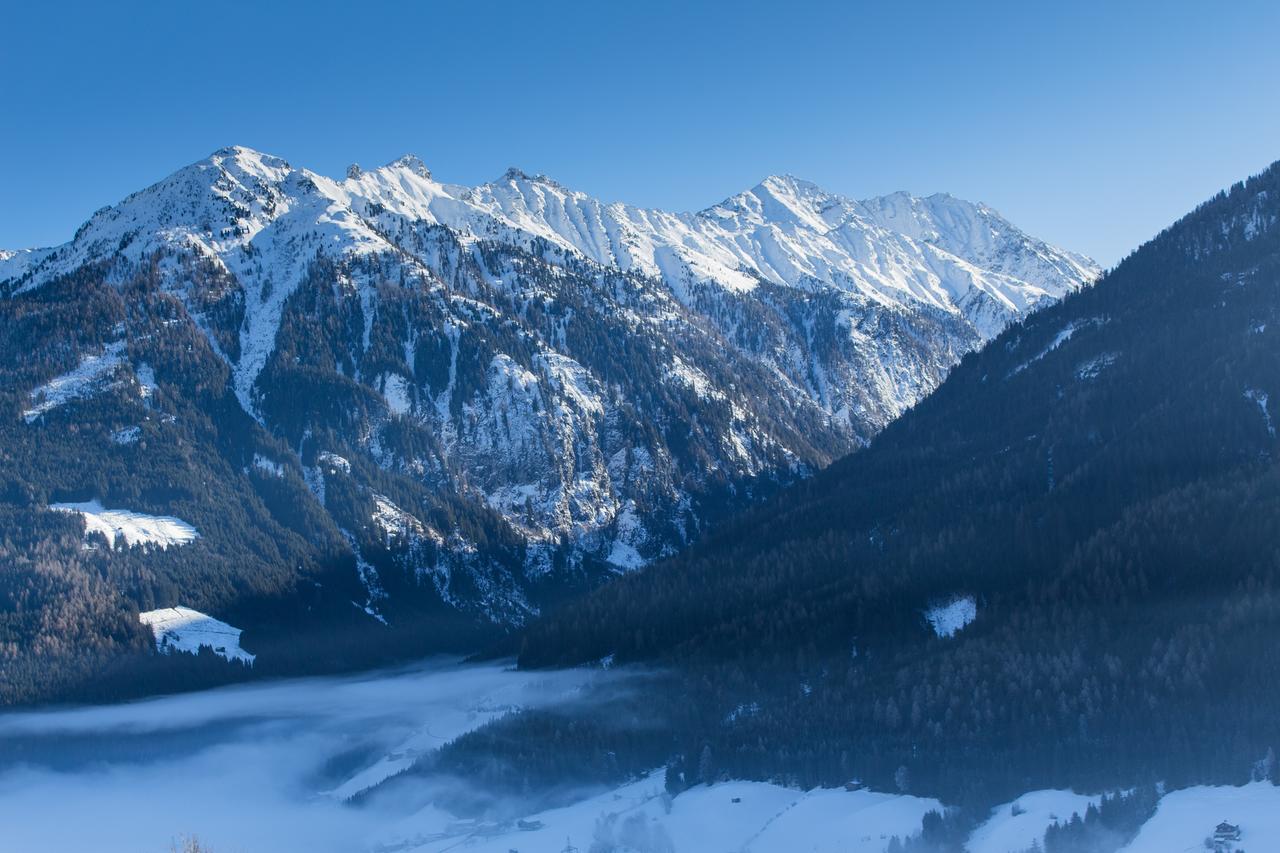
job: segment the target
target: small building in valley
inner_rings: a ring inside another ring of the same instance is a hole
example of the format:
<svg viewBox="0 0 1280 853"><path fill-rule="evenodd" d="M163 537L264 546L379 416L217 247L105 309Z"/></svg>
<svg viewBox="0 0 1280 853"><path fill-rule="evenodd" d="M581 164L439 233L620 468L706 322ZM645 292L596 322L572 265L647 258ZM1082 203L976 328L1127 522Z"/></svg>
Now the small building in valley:
<svg viewBox="0 0 1280 853"><path fill-rule="evenodd" d="M1241 840L1241 831L1239 826L1224 821L1217 825L1213 836L1213 840L1216 846L1220 848L1231 843Z"/></svg>

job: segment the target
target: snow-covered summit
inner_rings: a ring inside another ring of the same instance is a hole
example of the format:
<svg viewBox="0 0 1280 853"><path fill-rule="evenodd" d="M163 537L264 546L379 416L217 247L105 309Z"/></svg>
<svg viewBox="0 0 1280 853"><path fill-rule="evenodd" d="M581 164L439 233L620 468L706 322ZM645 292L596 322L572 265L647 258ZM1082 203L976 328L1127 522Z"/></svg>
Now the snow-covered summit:
<svg viewBox="0 0 1280 853"><path fill-rule="evenodd" d="M412 153L403 155L390 163L389 166L408 170L413 172L423 178L429 180L432 176L430 171L421 158Z"/></svg>
<svg viewBox="0 0 1280 853"><path fill-rule="evenodd" d="M334 181L247 147L224 148L92 217L67 245L32 253L0 255L0 278L30 288L57 274L117 252L135 259L164 247L187 248L222 260L236 273L269 268L274 279L293 277L318 248L338 254L393 249L372 225L386 214L446 226L469 236L526 246L536 239L604 265L662 278L679 292L694 284L709 284L744 293L762 282L808 289L837 289L891 305L920 305L966 316L984 338L1043 301L1056 298L1092 279L1099 270L1093 262L1030 237L988 207L941 195L919 198L903 193L854 202L793 176L770 176L754 187L697 213L673 213L600 200L513 167L497 180L471 188L437 182L421 159L407 154L374 171L352 168L344 181Z"/></svg>
<svg viewBox="0 0 1280 853"><path fill-rule="evenodd" d="M0 294L27 291L93 262L126 272L156 258L173 291L201 316L202 294L192 294L182 259L197 258L230 277L242 291L242 314L221 338L241 405L255 413L254 386L274 349L283 307L319 256L339 261L379 256L398 268L400 281L429 279L435 258L416 235L421 226L445 226L464 244L480 241L543 255L551 264L574 258L647 278L657 300L709 311L707 300L749 298L762 284L793 291L788 300L822 296L815 306L872 368L857 375L858 389L804 352L818 344L812 323L804 320L794 343L776 342L757 355L841 419L862 412L877 428L920 398L958 353L990 338L1023 314L1093 280L1099 269L1089 260L1032 238L988 207L941 195L920 198L903 193L857 202L792 176L775 176L698 213L675 213L600 200L546 178L510 168L500 179L471 188L437 181L420 158L407 154L377 169L351 168L340 182L290 164L287 160L238 145L225 148L96 213L61 247L0 254ZM900 345L859 320L883 311L919 326L948 325L951 336L926 363L904 362ZM711 318L723 334L738 335L728 315L745 309L723 303ZM376 274L351 279L365 307L372 307ZM766 294L752 310L774 312L778 303Z"/></svg>

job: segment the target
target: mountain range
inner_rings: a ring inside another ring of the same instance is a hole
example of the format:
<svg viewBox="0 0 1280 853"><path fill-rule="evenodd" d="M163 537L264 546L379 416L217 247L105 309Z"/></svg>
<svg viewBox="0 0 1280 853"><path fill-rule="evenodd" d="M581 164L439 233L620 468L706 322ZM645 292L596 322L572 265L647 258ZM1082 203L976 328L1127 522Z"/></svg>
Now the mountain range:
<svg viewBox="0 0 1280 853"><path fill-rule="evenodd" d="M570 594L680 551L727 517L861 447L932 391L958 361L1016 321L1090 284L1100 272L1093 262L1028 236L989 207L941 195L850 200L793 177L775 177L696 214L608 204L516 168L477 188L440 183L416 156L334 180L245 147L226 148L95 214L62 247L0 252L1 375L0 512L11 535L1 556L14 568L0 584L0 646L10 649L8 700L63 694L111 661L152 648L138 611L182 605L239 625L261 673L351 665L436 648L465 648L520 625ZM52 678L32 650L79 661Z"/></svg>

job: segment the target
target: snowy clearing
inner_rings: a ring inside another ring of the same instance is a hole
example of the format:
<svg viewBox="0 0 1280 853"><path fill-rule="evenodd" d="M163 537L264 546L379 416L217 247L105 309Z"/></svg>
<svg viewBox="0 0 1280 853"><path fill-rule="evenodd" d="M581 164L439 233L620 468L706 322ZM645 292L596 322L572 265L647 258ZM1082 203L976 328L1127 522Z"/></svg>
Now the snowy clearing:
<svg viewBox="0 0 1280 853"><path fill-rule="evenodd" d="M977 611L976 602L973 596L959 596L944 604L932 607L925 611L925 619L938 637L946 638L952 636L976 619Z"/></svg>
<svg viewBox="0 0 1280 853"><path fill-rule="evenodd" d="M388 408L393 414L402 416L408 414L413 406L410 395L408 382L402 377L396 374L389 374L384 377L383 384L383 392Z"/></svg>
<svg viewBox="0 0 1280 853"><path fill-rule="evenodd" d="M125 349L125 342L117 342L108 345L101 354L84 356L76 368L52 379L32 391L30 395L33 406L22 413L25 421L30 424L49 411L74 400L88 398L106 386L105 380L123 363L122 354Z"/></svg>
<svg viewBox="0 0 1280 853"><path fill-rule="evenodd" d="M187 522L172 516L154 516L122 509L106 510L97 499L86 502L50 504L49 508L55 511L79 514L84 519L86 541L93 534L100 534L105 537L110 548L115 549L118 539L122 540L123 547L154 546L162 549L187 544L200 537L198 531Z"/></svg>
<svg viewBox="0 0 1280 853"><path fill-rule="evenodd" d="M1180 853L1204 850L1203 840L1211 835L1219 822L1226 821L1240 826L1242 836L1236 848L1254 853L1276 850L1280 832L1280 788L1268 782L1258 782L1239 787L1201 786L1171 792L1161 800L1155 814L1142 828L1136 838L1120 853Z"/></svg>
<svg viewBox="0 0 1280 853"><path fill-rule="evenodd" d="M1064 790L1043 790L1027 793L1012 802L996 808L989 819L975 830L966 846L969 853L1013 853L1032 849L1033 844L1043 844L1046 829L1055 822L1067 823L1076 812L1083 818L1090 804L1098 804L1100 796L1087 796Z"/></svg>
<svg viewBox="0 0 1280 853"><path fill-rule="evenodd" d="M130 445L136 443L141 437L141 428L138 426L131 426L114 431L111 435L112 442L119 445Z"/></svg>
<svg viewBox="0 0 1280 853"><path fill-rule="evenodd" d="M197 655L200 648L205 647L229 661L237 660L251 665L256 657L241 648L239 641L242 630L193 609L178 606L139 613L140 622L150 627L154 635L157 649L164 654L176 651Z"/></svg>
<svg viewBox="0 0 1280 853"><path fill-rule="evenodd" d="M281 478L284 476L284 466L280 463L259 453L255 453L253 459L253 464L255 468L272 477Z"/></svg>

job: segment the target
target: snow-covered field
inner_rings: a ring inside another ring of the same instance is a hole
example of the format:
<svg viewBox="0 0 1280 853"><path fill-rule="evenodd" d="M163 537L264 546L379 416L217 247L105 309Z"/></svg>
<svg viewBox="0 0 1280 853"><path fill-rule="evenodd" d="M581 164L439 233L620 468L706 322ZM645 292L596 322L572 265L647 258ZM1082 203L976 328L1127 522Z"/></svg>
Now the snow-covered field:
<svg viewBox="0 0 1280 853"><path fill-rule="evenodd" d="M164 549L189 543L200 536L195 528L183 520L169 516L154 516L122 509L106 510L97 499L85 502L50 504L50 510L80 514L84 520L86 538L95 533L100 534L107 540L109 547L115 549L118 539L123 542L123 547L147 545Z"/></svg>
<svg viewBox="0 0 1280 853"><path fill-rule="evenodd" d="M1161 800L1155 815L1145 824L1137 836L1121 853L1187 853L1205 850L1204 841L1220 822L1224 821L1240 826L1241 838L1236 846L1240 850L1257 853L1280 850L1280 788L1267 782L1259 782L1239 787L1202 786L1171 792Z"/></svg>
<svg viewBox="0 0 1280 853"><path fill-rule="evenodd" d="M965 595L957 597L944 604L932 607L925 612L925 619L938 637L951 637L973 621L977 614L977 605L974 597Z"/></svg>
<svg viewBox="0 0 1280 853"><path fill-rule="evenodd" d="M430 807L394 825L388 833L387 849L439 853L456 849L486 853L562 850L567 840L583 852L611 842L623 851L646 853L732 851L760 853L881 853L893 835L906 836L919 830L924 813L941 806L934 800L866 791L824 790L805 792L770 784L738 781L695 787L672 799L664 796L663 774L658 771L647 778L561 808L531 814L511 824L460 823L445 813Z"/></svg>
<svg viewBox="0 0 1280 853"><path fill-rule="evenodd" d="M1081 795L1071 791L1045 790L1024 794L1017 799L994 809L990 818L975 830L967 845L968 853L1019 853L1032 848L1033 844L1043 842L1046 829L1054 822L1067 823L1076 812L1083 817L1089 805L1098 803L1101 797Z"/></svg>
<svg viewBox="0 0 1280 853"><path fill-rule="evenodd" d="M229 661L238 660L251 665L256 657L240 647L241 629L189 608L178 606L139 613L139 620L152 629L157 647L161 652L167 654L173 651L197 654L201 647L206 647Z"/></svg>

